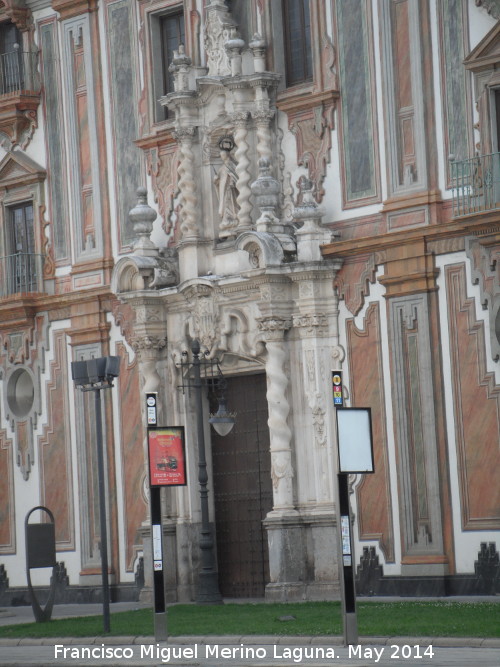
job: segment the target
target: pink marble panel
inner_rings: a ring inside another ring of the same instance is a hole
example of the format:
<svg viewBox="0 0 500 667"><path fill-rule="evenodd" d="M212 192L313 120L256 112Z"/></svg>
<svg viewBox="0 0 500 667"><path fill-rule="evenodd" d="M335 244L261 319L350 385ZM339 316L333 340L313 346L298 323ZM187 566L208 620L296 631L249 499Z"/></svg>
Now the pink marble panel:
<svg viewBox="0 0 500 667"><path fill-rule="evenodd" d="M128 570L132 569L136 551L141 544L138 535L138 531L147 514L147 508L142 492L145 466L143 448L144 431L140 401L142 396L139 385L139 375L137 361L130 364L128 360L128 354L123 344L118 344L117 353L122 359L119 380L122 466L122 481L124 492L123 502L124 508L126 551L126 565Z"/></svg>
<svg viewBox="0 0 500 667"><path fill-rule="evenodd" d="M13 462L12 441L7 439L5 431L0 431L0 553L15 553L15 547L14 499L13 476Z"/></svg>
<svg viewBox="0 0 500 667"><path fill-rule="evenodd" d="M41 503L49 508L54 513L57 550L68 550L74 548L74 518L70 443L71 439L68 415L68 371L66 359L66 335L62 332L56 332L54 336L54 346L55 356L50 365L50 378L46 385L47 393L47 423L39 442L39 449L41 480Z"/></svg>

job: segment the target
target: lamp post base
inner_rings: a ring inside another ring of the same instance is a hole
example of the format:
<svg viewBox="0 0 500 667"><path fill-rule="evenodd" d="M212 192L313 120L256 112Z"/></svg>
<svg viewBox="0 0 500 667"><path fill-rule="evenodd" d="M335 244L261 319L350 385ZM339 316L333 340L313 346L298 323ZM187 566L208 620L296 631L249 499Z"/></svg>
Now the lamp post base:
<svg viewBox="0 0 500 667"><path fill-rule="evenodd" d="M222 604L223 602L218 586L218 572L200 572L198 579L198 585L195 603L200 604Z"/></svg>

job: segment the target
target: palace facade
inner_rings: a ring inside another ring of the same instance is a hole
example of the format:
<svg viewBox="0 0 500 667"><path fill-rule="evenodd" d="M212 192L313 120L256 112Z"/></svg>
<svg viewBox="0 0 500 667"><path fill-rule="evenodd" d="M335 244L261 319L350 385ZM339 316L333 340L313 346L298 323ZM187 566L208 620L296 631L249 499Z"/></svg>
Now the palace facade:
<svg viewBox="0 0 500 667"><path fill-rule="evenodd" d="M148 488L145 393L157 392L160 424L185 427L188 485L162 490L166 598L183 602L195 599L200 559L200 506L196 401L184 368L196 339L204 361L202 409L207 456L210 517L215 537L220 591L224 597L265 597L271 600L331 599L339 596L339 542L336 503L337 438L330 371L342 369L347 407L371 407L375 474L350 476L358 592L364 595L499 594L500 501L500 2L493 0L65 0L3 0L0 13L0 604L27 603L25 517L34 506L49 507L55 518L58 600L93 601L100 592L100 537L94 403L71 382L70 362L109 355L120 356L120 376L102 398L110 576L114 599L150 598L152 573ZM237 416L230 435L219 436L207 422L218 398L212 372L223 374L228 409ZM47 584L47 572L35 572L35 584Z"/></svg>

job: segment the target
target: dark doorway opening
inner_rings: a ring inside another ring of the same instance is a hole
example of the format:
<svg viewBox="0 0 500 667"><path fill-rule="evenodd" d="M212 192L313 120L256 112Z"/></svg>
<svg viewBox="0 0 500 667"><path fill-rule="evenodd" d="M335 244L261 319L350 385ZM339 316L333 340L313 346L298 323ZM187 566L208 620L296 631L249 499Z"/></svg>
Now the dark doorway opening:
<svg viewBox="0 0 500 667"><path fill-rule="evenodd" d="M237 412L236 423L230 434L223 438L211 431L213 466L218 567L220 591L224 597L264 597L265 586L269 581L269 567L267 537L262 521L272 508L272 485L265 374L228 378L226 395L229 410Z"/></svg>

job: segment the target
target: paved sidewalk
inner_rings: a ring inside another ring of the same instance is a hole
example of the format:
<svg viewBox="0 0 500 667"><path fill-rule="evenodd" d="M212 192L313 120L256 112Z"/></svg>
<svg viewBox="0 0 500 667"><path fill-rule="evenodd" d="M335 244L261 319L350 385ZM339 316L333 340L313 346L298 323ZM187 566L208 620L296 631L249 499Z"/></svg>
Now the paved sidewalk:
<svg viewBox="0 0 500 667"><path fill-rule="evenodd" d="M152 637L129 638L90 638L86 640L51 640L51 645L36 643L22 638L17 645L8 645L5 639L0 644L0 665L4 667L45 667L57 665L70 667L101 666L155 667L166 664L178 667L219 667L226 665L233 667L295 667L302 664L311 667L365 667L375 665L382 667L394 667L401 665L419 667L461 667L472 664L476 667L498 667L500 663L500 646L489 648L489 640L474 648L467 644L474 644L478 640L445 640L418 638L363 638L358 645L343 648L340 637L289 637L285 638L253 637L176 637L172 643L156 643Z"/></svg>

